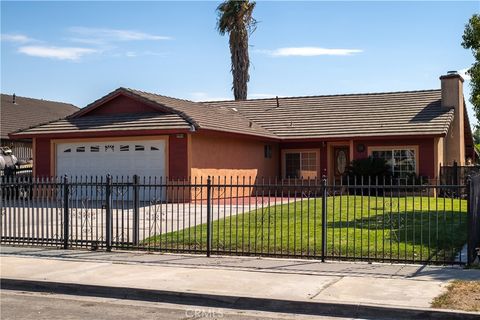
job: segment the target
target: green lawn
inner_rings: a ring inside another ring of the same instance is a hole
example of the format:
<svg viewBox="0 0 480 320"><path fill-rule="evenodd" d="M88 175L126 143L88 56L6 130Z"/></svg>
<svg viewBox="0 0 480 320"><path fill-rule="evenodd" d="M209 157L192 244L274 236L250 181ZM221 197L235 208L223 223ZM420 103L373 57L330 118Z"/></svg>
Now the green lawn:
<svg viewBox="0 0 480 320"><path fill-rule="evenodd" d="M467 202L463 200L429 197L402 197L398 198L358 196L331 197L327 199L327 256L334 257L368 257L379 260L386 259L423 261L430 260L438 261L452 259L466 241ZM322 200L319 198L261 208L242 214L213 221L213 251L234 251L261 254L286 254L312 256L321 254L322 219L321 214ZM206 224L174 232L155 236L145 240L144 245L168 248L206 249Z"/></svg>

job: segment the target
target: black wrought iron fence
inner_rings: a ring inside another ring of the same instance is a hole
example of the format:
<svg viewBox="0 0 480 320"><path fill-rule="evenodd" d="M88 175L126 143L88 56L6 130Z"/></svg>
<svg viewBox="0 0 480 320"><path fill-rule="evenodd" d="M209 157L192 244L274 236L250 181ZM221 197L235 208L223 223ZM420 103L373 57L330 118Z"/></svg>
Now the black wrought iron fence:
<svg viewBox="0 0 480 320"><path fill-rule="evenodd" d="M467 227L475 206L470 198L459 198L454 194L462 193L474 195L476 188L468 190L466 185L397 185L377 179L344 185L327 184L326 180L253 180L246 178L199 178L182 181L155 177L114 177L113 176L39 179L3 178L1 189L1 243L112 249L129 249L195 253L295 257L305 258L396 262L464 264L468 261L459 253L471 237L478 237L478 229ZM451 193L439 192L450 189Z"/></svg>
<svg viewBox="0 0 480 320"><path fill-rule="evenodd" d="M467 259L468 264L473 264L476 260L477 264L480 257L480 173L470 178L468 183L469 189L469 204L468 227L468 247Z"/></svg>
<svg viewBox="0 0 480 320"><path fill-rule="evenodd" d="M459 166L456 162L450 166L441 166L440 171L440 184L444 185L459 184L464 184L468 177L473 176L480 174L480 165L463 166Z"/></svg>

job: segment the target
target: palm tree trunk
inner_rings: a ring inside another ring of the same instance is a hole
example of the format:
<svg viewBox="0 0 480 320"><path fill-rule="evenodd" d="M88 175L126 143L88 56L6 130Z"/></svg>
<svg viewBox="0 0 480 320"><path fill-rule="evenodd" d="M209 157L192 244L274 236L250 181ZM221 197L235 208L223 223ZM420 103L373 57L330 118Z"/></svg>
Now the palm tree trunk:
<svg viewBox="0 0 480 320"><path fill-rule="evenodd" d="M248 41L248 33L246 29L243 30L231 32L230 36L231 66L231 70L233 77L233 83L232 88L234 92L234 96L235 100L247 100L247 84L249 80L249 72L248 74L249 66Z"/></svg>

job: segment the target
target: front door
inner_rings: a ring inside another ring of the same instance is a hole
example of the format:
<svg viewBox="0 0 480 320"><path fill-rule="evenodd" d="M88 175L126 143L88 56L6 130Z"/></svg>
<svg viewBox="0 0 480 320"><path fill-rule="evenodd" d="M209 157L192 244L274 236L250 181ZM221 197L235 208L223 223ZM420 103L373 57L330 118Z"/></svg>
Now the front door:
<svg viewBox="0 0 480 320"><path fill-rule="evenodd" d="M343 176L345 175L350 162L349 151L349 147L347 146L338 146L334 147L334 155L333 162L334 176L335 182L336 184L340 184Z"/></svg>

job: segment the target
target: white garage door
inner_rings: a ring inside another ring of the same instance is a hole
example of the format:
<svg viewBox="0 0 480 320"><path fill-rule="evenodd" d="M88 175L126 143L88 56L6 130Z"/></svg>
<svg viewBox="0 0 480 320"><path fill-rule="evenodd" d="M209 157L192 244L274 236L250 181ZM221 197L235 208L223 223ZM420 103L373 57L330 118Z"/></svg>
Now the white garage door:
<svg viewBox="0 0 480 320"><path fill-rule="evenodd" d="M67 143L63 143L57 144L56 172L57 176L62 176L66 174L68 176L105 176L108 174L115 176L131 177L136 174L142 177L165 177L165 168L166 164L165 155L165 150L166 144L164 140L145 140L143 141L126 141Z"/></svg>

